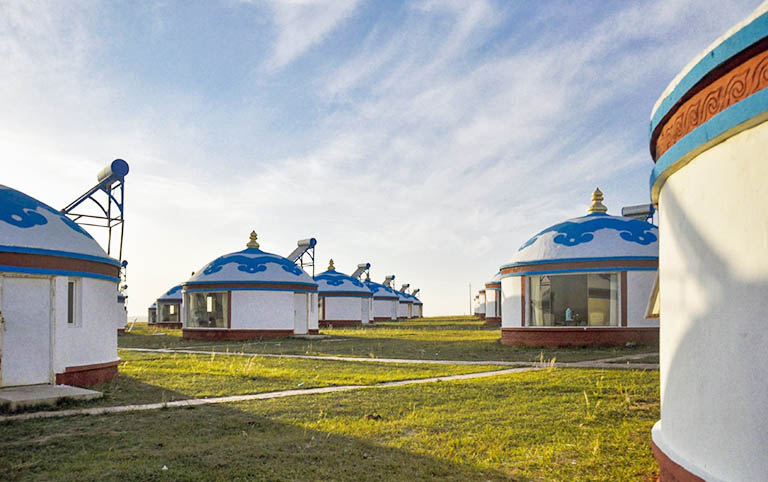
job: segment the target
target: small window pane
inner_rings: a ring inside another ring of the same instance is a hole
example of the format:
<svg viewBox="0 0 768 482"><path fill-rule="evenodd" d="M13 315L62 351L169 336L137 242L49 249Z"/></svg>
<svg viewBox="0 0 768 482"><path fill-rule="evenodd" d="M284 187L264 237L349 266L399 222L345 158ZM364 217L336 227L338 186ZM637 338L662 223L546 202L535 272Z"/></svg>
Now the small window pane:
<svg viewBox="0 0 768 482"><path fill-rule="evenodd" d="M68 281L68 299L67 318L67 322L72 325L75 321L75 281Z"/></svg>

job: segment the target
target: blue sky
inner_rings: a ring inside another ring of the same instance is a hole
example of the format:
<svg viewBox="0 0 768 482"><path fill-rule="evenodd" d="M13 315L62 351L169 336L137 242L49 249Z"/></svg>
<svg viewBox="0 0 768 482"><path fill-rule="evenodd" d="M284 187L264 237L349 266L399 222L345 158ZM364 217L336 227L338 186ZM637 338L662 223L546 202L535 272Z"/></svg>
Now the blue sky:
<svg viewBox="0 0 768 482"><path fill-rule="evenodd" d="M531 236L548 225L585 213L591 191L599 185L613 214L624 205L647 202L651 163L647 148L648 120L653 103L676 73L711 42L754 9L760 1L667 1L597 2L298 0L163 2L0 2L0 167L0 181L60 208L91 185L100 166L119 156L129 161L125 258L129 259L129 314L140 315L155 298L218 255L244 248L248 233L255 228L265 250L286 255L298 239L315 235L322 269L330 256L341 270L352 271L358 262L371 261L373 279L395 273L398 282L421 288L426 314L456 314L468 311L467 283L477 289Z"/></svg>

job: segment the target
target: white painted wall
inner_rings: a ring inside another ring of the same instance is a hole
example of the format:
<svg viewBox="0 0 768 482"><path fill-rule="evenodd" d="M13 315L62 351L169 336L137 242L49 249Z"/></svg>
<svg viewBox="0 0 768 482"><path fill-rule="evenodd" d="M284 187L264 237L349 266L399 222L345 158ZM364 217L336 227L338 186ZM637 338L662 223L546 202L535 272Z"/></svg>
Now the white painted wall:
<svg viewBox="0 0 768 482"><path fill-rule="evenodd" d="M81 317L76 324L67 324L67 277L55 277L55 326L54 369L55 373L63 373L66 367L105 363L117 360L117 333L114 322L116 282L87 278L80 278L81 304L80 309Z"/></svg>
<svg viewBox="0 0 768 482"><path fill-rule="evenodd" d="M403 302L398 302L397 315L398 318L408 318L409 316L408 306L411 304Z"/></svg>
<svg viewBox="0 0 768 482"><path fill-rule="evenodd" d="M115 318L116 318L117 328L120 329L125 329L127 325L127 312L126 307L124 302L117 302Z"/></svg>
<svg viewBox="0 0 768 482"><path fill-rule="evenodd" d="M319 330L319 323L318 321L319 315L317 307L318 307L318 293L310 293L310 305L308 327L311 330Z"/></svg>
<svg viewBox="0 0 768 482"><path fill-rule="evenodd" d="M501 315L496 313L496 300L500 290L486 288L485 297L486 301L485 306L485 311L486 317L496 317Z"/></svg>
<svg viewBox="0 0 768 482"><path fill-rule="evenodd" d="M516 328L521 327L521 284L520 277L510 277L502 278L501 284L502 308L502 328Z"/></svg>
<svg viewBox="0 0 768 482"><path fill-rule="evenodd" d="M705 478L737 481L768 480L768 384L765 380L768 364L768 231L768 122L734 136L702 153L665 182L659 197L660 243L660 302L661 422L652 433L657 444L680 457L676 462Z"/></svg>
<svg viewBox="0 0 768 482"><path fill-rule="evenodd" d="M627 271L627 323L628 327L659 327L659 318L645 318L647 308L650 295L657 275L657 270L651 271Z"/></svg>
<svg viewBox="0 0 768 482"><path fill-rule="evenodd" d="M254 291L232 291L231 308L231 329L262 330L294 330L294 291Z"/></svg>
<svg viewBox="0 0 768 482"><path fill-rule="evenodd" d="M352 297L325 297L325 319L330 320L348 320L353 321L368 322L367 316L363 319L364 310L366 312L370 298ZM365 309L362 307L365 305Z"/></svg>
<svg viewBox="0 0 768 482"><path fill-rule="evenodd" d="M481 292L480 294L479 292L479 303L477 313L480 314L485 314L486 312L486 294L485 292Z"/></svg>
<svg viewBox="0 0 768 482"><path fill-rule="evenodd" d="M398 300L389 300L373 299L374 317L386 317L393 320L397 319L397 317L399 302Z"/></svg>

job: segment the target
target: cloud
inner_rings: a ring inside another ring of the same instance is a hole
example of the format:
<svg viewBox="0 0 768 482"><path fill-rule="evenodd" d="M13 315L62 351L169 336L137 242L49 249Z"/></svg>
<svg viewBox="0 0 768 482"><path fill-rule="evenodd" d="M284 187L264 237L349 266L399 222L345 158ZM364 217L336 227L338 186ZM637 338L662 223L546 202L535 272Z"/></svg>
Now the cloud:
<svg viewBox="0 0 768 482"><path fill-rule="evenodd" d="M277 70L286 66L314 45L319 43L353 13L360 0L269 0L269 4L272 10L277 34L273 55L267 63L267 67L271 70Z"/></svg>

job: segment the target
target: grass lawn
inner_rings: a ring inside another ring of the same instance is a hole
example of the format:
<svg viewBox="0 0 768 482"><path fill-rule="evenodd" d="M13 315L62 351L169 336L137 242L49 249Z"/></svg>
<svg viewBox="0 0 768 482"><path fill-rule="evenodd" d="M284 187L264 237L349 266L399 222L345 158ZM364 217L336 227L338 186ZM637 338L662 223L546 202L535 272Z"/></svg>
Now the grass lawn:
<svg viewBox="0 0 768 482"><path fill-rule="evenodd" d="M425 480L653 480L657 470L649 446L650 427L659 417L658 372L556 369L471 380L400 387L362 389L358 391L195 408L4 423L0 431L0 472L5 480L29 479L42 480Z"/></svg>
<svg viewBox="0 0 768 482"><path fill-rule="evenodd" d="M120 351L119 355L124 362L119 368L119 375L116 379L94 388L104 393L103 398L87 402L72 402L58 404L57 409L65 409L162 402L194 398L247 394L301 388L309 388L339 385L370 385L382 382L499 370L503 367L474 365L470 366L446 365L392 364L272 358L254 356L194 355L178 353L143 353ZM50 410L49 406L43 407L34 410Z"/></svg>
<svg viewBox="0 0 768 482"><path fill-rule="evenodd" d="M483 328L483 322L475 318L459 317L441 317L395 322L379 322L371 326L351 328L324 329L320 332L331 337L321 340L287 339L243 342L217 342L181 340L181 330L158 330L139 325L129 334L119 336L120 347L159 348L191 348L207 350L278 354L300 354L387 358L462 360L523 361L527 362L553 359L563 362L590 360L658 351L658 346L611 347L605 348L564 348L548 349L504 346L499 342L501 331L497 328ZM156 337L157 332L166 333Z"/></svg>

